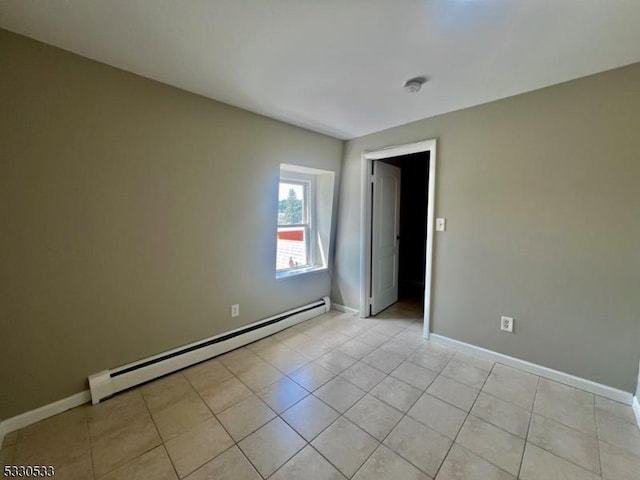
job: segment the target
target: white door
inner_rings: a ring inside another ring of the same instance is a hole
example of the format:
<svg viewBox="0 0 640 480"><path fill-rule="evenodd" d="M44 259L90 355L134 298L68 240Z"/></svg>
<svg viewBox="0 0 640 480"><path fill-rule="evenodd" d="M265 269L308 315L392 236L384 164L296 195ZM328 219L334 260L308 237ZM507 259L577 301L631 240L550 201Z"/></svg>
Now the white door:
<svg viewBox="0 0 640 480"><path fill-rule="evenodd" d="M372 301L371 314L375 315L394 303L398 300L398 277L400 190L401 172L400 168L375 160L373 180L372 246L371 269Z"/></svg>

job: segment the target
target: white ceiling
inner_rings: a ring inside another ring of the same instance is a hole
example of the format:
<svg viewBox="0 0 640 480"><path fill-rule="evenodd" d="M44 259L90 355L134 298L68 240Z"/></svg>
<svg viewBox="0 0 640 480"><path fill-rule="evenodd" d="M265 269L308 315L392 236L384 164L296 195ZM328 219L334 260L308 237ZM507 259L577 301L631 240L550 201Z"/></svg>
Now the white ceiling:
<svg viewBox="0 0 640 480"><path fill-rule="evenodd" d="M0 0L0 26L76 53L172 85L258 113L341 138L351 138L434 115L502 98L597 72L640 61L640 0ZM419 95L403 92L402 82L420 74L430 79Z"/></svg>

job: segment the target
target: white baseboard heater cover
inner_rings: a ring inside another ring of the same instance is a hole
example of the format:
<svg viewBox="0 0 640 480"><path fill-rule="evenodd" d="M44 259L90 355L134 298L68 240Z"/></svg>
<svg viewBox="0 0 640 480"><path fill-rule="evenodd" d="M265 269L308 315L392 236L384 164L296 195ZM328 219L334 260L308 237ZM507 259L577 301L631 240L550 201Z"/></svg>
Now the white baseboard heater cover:
<svg viewBox="0 0 640 480"><path fill-rule="evenodd" d="M329 297L324 297L318 301L291 310L234 330L190 344L126 365L94 374L88 377L93 405L119 392L209 359L248 344L329 311L331 305Z"/></svg>

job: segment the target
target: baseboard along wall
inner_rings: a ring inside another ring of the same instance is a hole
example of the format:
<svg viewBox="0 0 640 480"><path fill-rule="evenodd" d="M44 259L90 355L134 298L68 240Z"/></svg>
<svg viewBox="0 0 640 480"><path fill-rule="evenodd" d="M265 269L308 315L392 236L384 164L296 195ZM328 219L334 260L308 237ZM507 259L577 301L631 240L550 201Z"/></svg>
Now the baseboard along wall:
<svg viewBox="0 0 640 480"><path fill-rule="evenodd" d="M447 346L450 346L475 355L484 358L534 374L567 385L628 405L632 405L633 401L633 394L608 386L566 373L503 354L444 336L432 333L430 336L431 341Z"/></svg>

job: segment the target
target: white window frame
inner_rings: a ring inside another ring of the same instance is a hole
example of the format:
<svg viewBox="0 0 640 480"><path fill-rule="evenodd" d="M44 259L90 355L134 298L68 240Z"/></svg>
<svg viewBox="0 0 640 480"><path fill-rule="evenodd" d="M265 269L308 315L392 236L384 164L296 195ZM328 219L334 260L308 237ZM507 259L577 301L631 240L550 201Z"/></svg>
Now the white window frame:
<svg viewBox="0 0 640 480"><path fill-rule="evenodd" d="M292 171L282 171L279 180L279 184L284 183L299 184L303 185L303 206L305 210L306 222L301 224L283 225L277 223L276 232L284 228L290 228L301 227L305 228L305 238L307 253L308 264L306 265L276 270L276 277L280 278L316 270L323 267L318 264L317 245L317 235L315 218L316 214L316 196L315 175Z"/></svg>
<svg viewBox="0 0 640 480"><path fill-rule="evenodd" d="M282 182L290 182L294 183L305 182L308 186L306 202L308 229L308 266L287 269L277 270L277 261L278 251L276 246L274 262L275 278L280 279L315 272L321 272L329 270L329 259L331 247L331 230L335 192L335 171L320 169L305 166L281 163L280 167L278 185ZM279 225L276 220L276 237Z"/></svg>

